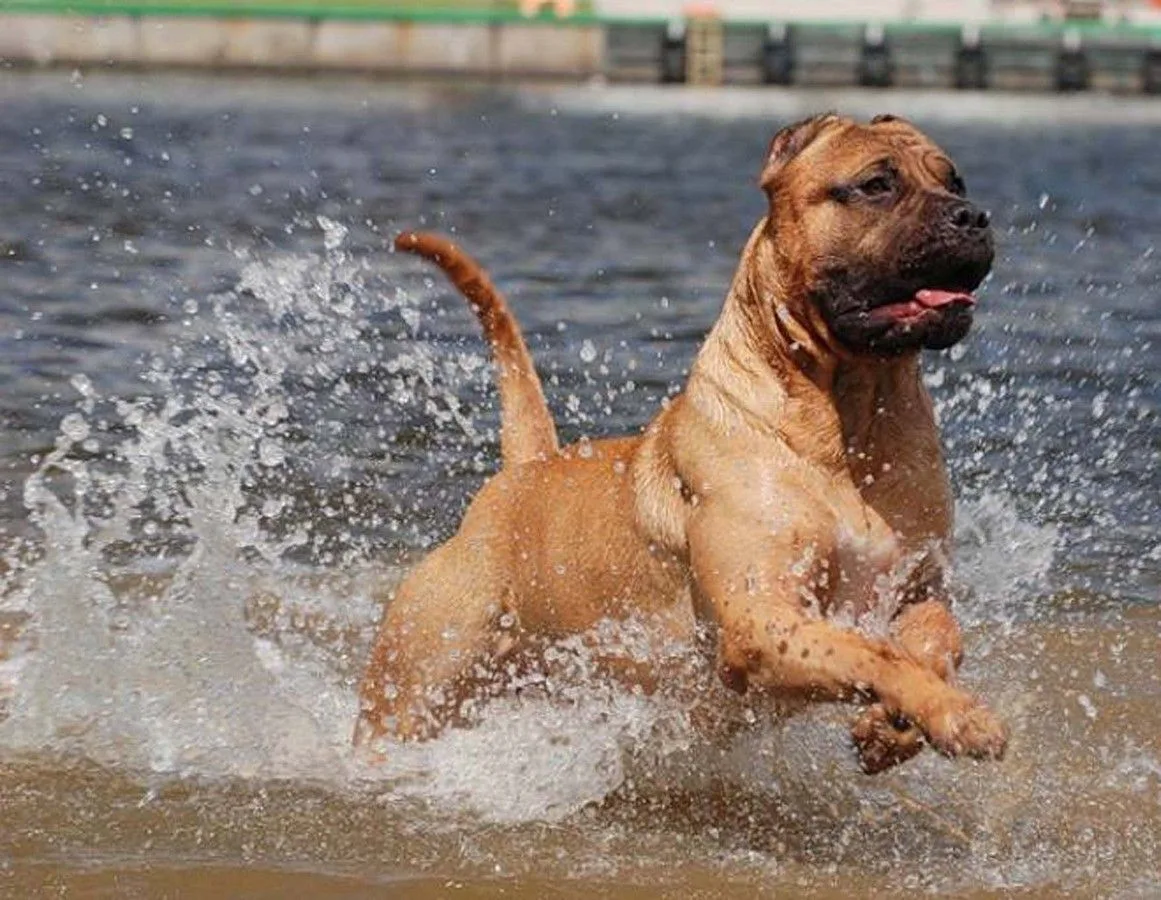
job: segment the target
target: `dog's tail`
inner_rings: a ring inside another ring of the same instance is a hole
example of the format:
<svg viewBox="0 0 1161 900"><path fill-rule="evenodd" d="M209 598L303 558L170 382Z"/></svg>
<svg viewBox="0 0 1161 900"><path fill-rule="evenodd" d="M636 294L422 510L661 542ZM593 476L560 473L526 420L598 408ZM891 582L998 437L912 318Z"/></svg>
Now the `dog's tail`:
<svg viewBox="0 0 1161 900"><path fill-rule="evenodd" d="M403 232L396 237L394 245L397 250L414 253L437 264L469 302L479 321L493 353L501 402L501 453L503 465L514 465L553 455L558 451L556 428L545 399L540 381L520 328L502 295L494 286L481 266L449 240L431 233Z"/></svg>

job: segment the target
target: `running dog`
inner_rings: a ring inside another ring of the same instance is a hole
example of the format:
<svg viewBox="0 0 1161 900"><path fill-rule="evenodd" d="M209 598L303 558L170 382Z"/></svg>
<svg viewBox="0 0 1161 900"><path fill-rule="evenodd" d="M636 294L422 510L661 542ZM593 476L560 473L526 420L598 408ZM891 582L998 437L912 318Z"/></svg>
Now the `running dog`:
<svg viewBox="0 0 1161 900"><path fill-rule="evenodd" d="M852 732L865 770L878 771L910 757L928 742L946 755L999 759L1008 741L1005 726L981 701L954 684L963 646L944 586L953 505L932 406L919 374L921 350L947 348L966 337L972 322L975 290L990 271L994 250L988 215L965 198L964 183L948 156L911 123L889 115L866 124L827 114L787 127L774 137L759 179L769 207L746 244L722 311L700 349L684 389L637 435L562 448L520 328L484 272L451 243L434 235L405 233L395 243L440 265L473 306L494 355L502 408L502 467L471 502L458 533L414 567L386 606L361 687L355 744L430 738L460 719L462 705L529 643L583 634L601 622L635 616L709 654L724 683L755 700L866 701ZM646 689L665 673L630 669Z"/></svg>

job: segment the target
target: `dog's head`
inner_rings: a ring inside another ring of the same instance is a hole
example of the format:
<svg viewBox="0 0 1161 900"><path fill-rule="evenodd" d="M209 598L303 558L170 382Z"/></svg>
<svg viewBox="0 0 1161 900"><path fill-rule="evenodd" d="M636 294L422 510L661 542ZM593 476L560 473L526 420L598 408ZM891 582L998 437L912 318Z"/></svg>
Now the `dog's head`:
<svg viewBox="0 0 1161 900"><path fill-rule="evenodd" d="M990 270L994 249L988 215L966 198L964 181L947 155L909 122L892 116L877 116L866 126L831 114L796 123L778 133L773 141L760 179L770 203L768 225L783 276L792 279L792 293L814 304L835 343L856 355L895 356L924 348L943 349L961 340L971 327L975 291Z"/></svg>

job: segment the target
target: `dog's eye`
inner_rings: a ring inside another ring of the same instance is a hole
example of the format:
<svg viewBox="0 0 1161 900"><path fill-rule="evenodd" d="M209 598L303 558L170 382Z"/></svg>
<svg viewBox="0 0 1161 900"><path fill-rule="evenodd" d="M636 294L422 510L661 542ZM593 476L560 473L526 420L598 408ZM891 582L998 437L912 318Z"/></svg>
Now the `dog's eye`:
<svg viewBox="0 0 1161 900"><path fill-rule="evenodd" d="M948 181L948 188L951 193L963 197L966 193L966 185L964 180L957 172L953 170Z"/></svg>
<svg viewBox="0 0 1161 900"><path fill-rule="evenodd" d="M890 177L886 175L877 175L864 181L859 184L859 190L864 196L871 197L881 197L891 192L893 188L893 183Z"/></svg>

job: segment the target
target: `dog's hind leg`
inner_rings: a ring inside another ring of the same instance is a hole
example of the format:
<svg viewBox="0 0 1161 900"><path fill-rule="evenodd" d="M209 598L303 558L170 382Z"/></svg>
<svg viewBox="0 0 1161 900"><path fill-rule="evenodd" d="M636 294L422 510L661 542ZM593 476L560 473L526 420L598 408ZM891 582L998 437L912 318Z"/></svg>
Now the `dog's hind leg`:
<svg viewBox="0 0 1161 900"><path fill-rule="evenodd" d="M360 688L360 712L353 739L359 747L386 735L399 740L422 740L435 736L444 726L463 717L475 691L496 675L495 664L515 647L517 623L506 601L506 591L486 545L457 536L429 555L406 578L385 610Z"/></svg>

